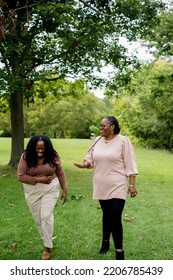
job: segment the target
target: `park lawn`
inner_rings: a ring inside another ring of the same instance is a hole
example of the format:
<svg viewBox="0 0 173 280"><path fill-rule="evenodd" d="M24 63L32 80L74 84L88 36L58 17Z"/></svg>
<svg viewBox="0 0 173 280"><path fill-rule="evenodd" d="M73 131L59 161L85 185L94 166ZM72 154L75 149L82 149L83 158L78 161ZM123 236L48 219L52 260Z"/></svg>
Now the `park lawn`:
<svg viewBox="0 0 173 280"><path fill-rule="evenodd" d="M136 198L130 198L128 195L123 214L124 242L125 258L129 260L173 260L173 253L172 249L173 245L172 233L173 221L173 210L172 206L173 198L173 176L172 172L173 162L173 155L167 152L163 151L145 149L140 147L135 147L135 150L139 172L137 179L137 184L138 194ZM73 166L73 162L82 162L84 156L90 145L91 140L77 139L52 139L55 148L60 154L65 171L68 183L68 201L62 206L60 200L58 202L54 212L55 221L54 238L54 247L52 259L67 260L111 260L115 259L115 255L112 238L111 241L111 247L109 251L106 255L100 255L99 250L101 243L101 222L102 214L97 201L92 199L92 170L81 170ZM43 246L25 201L24 197L22 184L17 181L16 174L16 170L12 170L7 166L10 156L10 138L0 138L0 205L1 209L0 226L1 231L0 238L0 260L39 260L42 252Z"/></svg>

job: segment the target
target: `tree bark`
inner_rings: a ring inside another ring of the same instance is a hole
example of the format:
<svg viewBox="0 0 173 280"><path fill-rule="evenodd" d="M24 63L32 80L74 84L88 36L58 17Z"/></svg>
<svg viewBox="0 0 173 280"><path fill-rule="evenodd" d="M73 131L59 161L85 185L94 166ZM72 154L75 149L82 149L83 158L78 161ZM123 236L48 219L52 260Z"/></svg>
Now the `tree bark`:
<svg viewBox="0 0 173 280"><path fill-rule="evenodd" d="M11 111L11 129L12 133L11 144L11 157L9 163L8 163L11 167L16 168L20 157L24 149L24 132L23 113L23 97L22 93L14 91L14 92L11 93L10 107Z"/></svg>

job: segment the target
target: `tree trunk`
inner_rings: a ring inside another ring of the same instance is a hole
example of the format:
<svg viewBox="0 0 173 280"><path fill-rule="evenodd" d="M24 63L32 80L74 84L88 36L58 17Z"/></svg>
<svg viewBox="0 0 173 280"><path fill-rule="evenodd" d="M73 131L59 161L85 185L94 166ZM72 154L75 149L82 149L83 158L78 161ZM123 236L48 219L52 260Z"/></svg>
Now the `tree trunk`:
<svg viewBox="0 0 173 280"><path fill-rule="evenodd" d="M12 133L11 144L11 158L9 162L9 165L14 168L16 168L20 157L24 149L24 132L23 113L23 98L22 93L14 91L14 92L11 93L11 100L10 104L11 114L11 129Z"/></svg>
<svg viewBox="0 0 173 280"><path fill-rule="evenodd" d="M59 135L59 138L65 138L65 135L64 130L62 130Z"/></svg>

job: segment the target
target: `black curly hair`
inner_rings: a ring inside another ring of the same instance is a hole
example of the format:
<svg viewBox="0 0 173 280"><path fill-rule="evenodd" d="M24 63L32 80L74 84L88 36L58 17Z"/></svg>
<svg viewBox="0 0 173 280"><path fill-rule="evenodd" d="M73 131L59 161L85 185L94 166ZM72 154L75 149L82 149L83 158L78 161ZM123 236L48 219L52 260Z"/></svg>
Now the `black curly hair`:
<svg viewBox="0 0 173 280"><path fill-rule="evenodd" d="M51 166L56 167L56 165L55 160L60 157L59 156L57 152L54 149L51 141L47 136L43 135L35 135L31 137L28 143L24 152L24 157L27 163L28 168L33 168L37 166L37 158L36 149L36 145L38 141L43 141L45 146L44 157L43 165L44 164L49 163L50 165Z"/></svg>

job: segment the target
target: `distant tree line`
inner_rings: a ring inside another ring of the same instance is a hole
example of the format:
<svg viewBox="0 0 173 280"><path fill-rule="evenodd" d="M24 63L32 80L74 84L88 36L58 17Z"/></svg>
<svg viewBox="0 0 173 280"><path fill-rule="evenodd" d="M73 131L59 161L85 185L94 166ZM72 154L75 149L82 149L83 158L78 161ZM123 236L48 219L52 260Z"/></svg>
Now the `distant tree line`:
<svg viewBox="0 0 173 280"><path fill-rule="evenodd" d="M107 95L105 91L105 98L101 99L97 97L86 88L84 88L81 80L75 83L64 81L64 88L62 80L61 83L61 91L71 89L76 90L76 94L59 99L53 94L47 93L45 99L37 98L34 103L24 107L24 127L25 137L29 137L33 134L38 133L42 133L54 138L88 138L93 137L99 134L99 124L101 119L106 115L114 115L119 119L122 130L121 132L131 137L133 136L133 140L147 147L166 149L173 152L173 64L163 59L142 66L140 70L131 72L131 81L125 86L120 88L116 95ZM0 112L0 128L1 126L0 136L11 136L11 130L9 120L9 112L4 113ZM57 81L53 88L60 89ZM37 91L40 87L43 91L44 85L37 86Z"/></svg>

